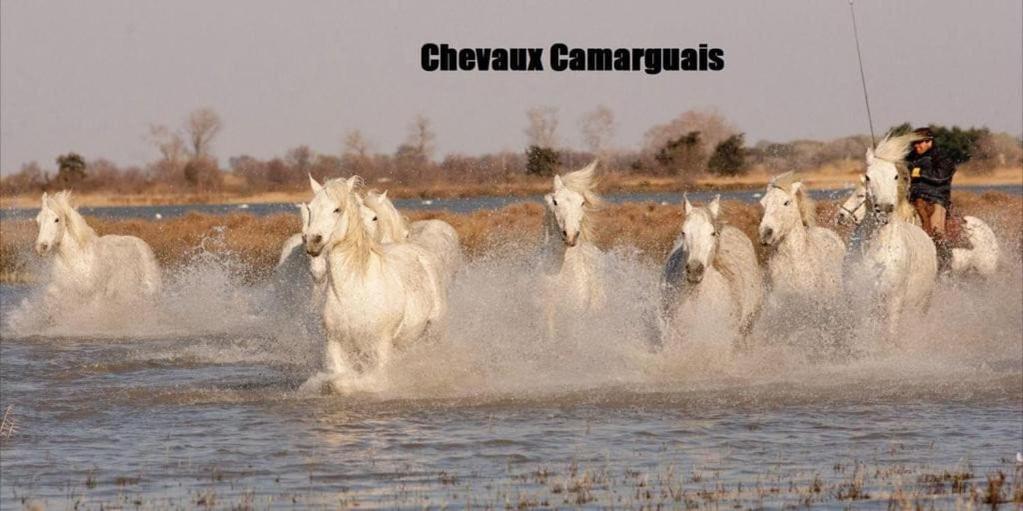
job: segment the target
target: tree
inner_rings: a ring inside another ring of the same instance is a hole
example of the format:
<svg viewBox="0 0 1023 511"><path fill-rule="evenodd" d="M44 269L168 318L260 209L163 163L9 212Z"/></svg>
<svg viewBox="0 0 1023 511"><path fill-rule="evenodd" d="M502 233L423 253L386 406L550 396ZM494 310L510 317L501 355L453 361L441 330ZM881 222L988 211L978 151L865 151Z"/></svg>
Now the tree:
<svg viewBox="0 0 1023 511"><path fill-rule="evenodd" d="M605 106L601 105L594 110L583 115L580 121L580 128L584 142L589 150L596 154L600 154L606 150L614 134L615 126L615 121L613 112Z"/></svg>
<svg viewBox="0 0 1023 511"><path fill-rule="evenodd" d="M222 127L222 122L219 116L213 109L206 107L192 112L186 121L184 130L187 135L193 159L194 158L209 157L212 141Z"/></svg>
<svg viewBox="0 0 1023 511"><path fill-rule="evenodd" d="M310 171L315 155L311 149L307 145L302 145L286 151L285 160L292 169L294 173L300 176L304 176Z"/></svg>
<svg viewBox="0 0 1023 511"><path fill-rule="evenodd" d="M743 173L746 169L744 142L744 134L740 133L729 137L716 146L708 162L708 170L714 174L731 176Z"/></svg>
<svg viewBox="0 0 1023 511"><path fill-rule="evenodd" d="M525 132L528 141L528 145L543 148L553 149L557 144L557 137L556 132L558 124L557 113L557 107L536 107L527 111L528 124Z"/></svg>
<svg viewBox="0 0 1023 511"><path fill-rule="evenodd" d="M185 165L183 170L185 179L191 186L201 191L209 191L219 189L223 181L223 177L215 162L211 158L200 157L190 159Z"/></svg>
<svg viewBox="0 0 1023 511"><path fill-rule="evenodd" d="M184 141L180 134L174 132L163 125L150 125L149 130L149 139L156 147L160 153L164 161L176 165L184 160L186 149Z"/></svg>
<svg viewBox="0 0 1023 511"><path fill-rule="evenodd" d="M420 156L422 160L429 161L433 153L436 136L432 130L430 121L426 116L419 114L410 124L408 130L408 136L404 145L408 146Z"/></svg>
<svg viewBox="0 0 1023 511"><path fill-rule="evenodd" d="M369 143L360 131L356 129L348 132L345 137L343 145L342 158L351 156L361 158L365 158L369 156Z"/></svg>
<svg viewBox="0 0 1023 511"><path fill-rule="evenodd" d="M527 174L539 176L552 176L555 172L559 164L559 156L558 152L548 147L543 147L535 145L530 145L526 152L527 159L526 170Z"/></svg>
<svg viewBox="0 0 1023 511"><path fill-rule="evenodd" d="M692 131L669 142L659 150L654 159L669 173L679 175L691 175L702 171L706 156L700 132Z"/></svg>
<svg viewBox="0 0 1023 511"><path fill-rule="evenodd" d="M929 126L934 137L934 145L939 148L944 155L952 159L957 165L969 161L977 151L980 140L990 135L990 130L986 128L977 128L973 127L966 129L955 126L949 127L933 124ZM911 123L905 122L891 128L889 132L894 135L899 135L907 133L913 129Z"/></svg>
<svg viewBox="0 0 1023 511"><path fill-rule="evenodd" d="M70 187L78 184L85 179L86 175L85 171L86 165L84 158L75 152L70 152L65 155L61 155L56 158L56 162L58 166L57 182L64 187Z"/></svg>
<svg viewBox="0 0 1023 511"><path fill-rule="evenodd" d="M693 131L698 131L704 144L708 147L715 147L730 136L739 132L736 128L714 109L709 110L691 110L684 112L667 123L650 128L645 135L645 150L650 154L654 154L670 142Z"/></svg>

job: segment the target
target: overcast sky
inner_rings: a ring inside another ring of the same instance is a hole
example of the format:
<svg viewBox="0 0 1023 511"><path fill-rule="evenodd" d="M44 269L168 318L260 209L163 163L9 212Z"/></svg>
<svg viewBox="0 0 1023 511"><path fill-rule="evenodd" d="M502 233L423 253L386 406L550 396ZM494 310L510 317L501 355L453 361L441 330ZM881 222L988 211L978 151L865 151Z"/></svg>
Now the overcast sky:
<svg viewBox="0 0 1023 511"><path fill-rule="evenodd" d="M105 157L123 164L141 164L158 156L145 137L150 123L179 126L189 111L201 106L212 106L225 121L213 151L223 161L239 153L268 158L305 143L320 153L340 153L344 132L361 128L376 150L390 152L405 138L409 121L418 112L430 117L437 133L438 154L455 151L473 154L524 147L525 109L547 104L560 108L560 136L567 145L579 147L578 118L600 103L612 108L618 121L615 145L635 146L651 125L665 122L686 109L715 107L747 134L747 140L827 139L867 130L847 0L760 2L442 2L126 1L54 2L3 0L0 6L0 168L10 173L31 159L51 168L56 154L74 149L89 158ZM983 125L1018 135L1023 130L1023 4L1019 0L960 2L858 0L856 8L875 123L880 129L899 122ZM692 47L704 42L725 50L726 68L719 72L665 72L655 76L639 72L431 73L420 70L420 46L428 41L468 47L544 47L560 41L576 47Z"/></svg>

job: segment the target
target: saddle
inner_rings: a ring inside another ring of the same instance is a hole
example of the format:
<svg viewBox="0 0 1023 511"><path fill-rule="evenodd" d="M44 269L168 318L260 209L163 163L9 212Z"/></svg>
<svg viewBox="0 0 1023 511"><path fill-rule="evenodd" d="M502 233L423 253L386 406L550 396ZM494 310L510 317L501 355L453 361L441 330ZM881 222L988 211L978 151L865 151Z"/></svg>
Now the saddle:
<svg viewBox="0 0 1023 511"><path fill-rule="evenodd" d="M952 204L946 211L945 220L945 230L944 243L949 248L972 249L972 245L965 231L965 219ZM934 204L925 200L917 198L913 204L921 220L922 226L929 236L936 237L929 225L929 220L934 210Z"/></svg>

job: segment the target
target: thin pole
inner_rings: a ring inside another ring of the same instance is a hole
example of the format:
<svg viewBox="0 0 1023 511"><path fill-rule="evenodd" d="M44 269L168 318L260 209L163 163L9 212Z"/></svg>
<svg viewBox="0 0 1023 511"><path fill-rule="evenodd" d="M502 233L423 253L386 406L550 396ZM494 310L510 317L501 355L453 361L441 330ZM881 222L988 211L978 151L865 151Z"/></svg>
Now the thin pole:
<svg viewBox="0 0 1023 511"><path fill-rule="evenodd" d="M855 40L862 86L863 90L871 137L872 146L876 147L876 139L874 131L871 112L864 71L856 21L854 9L853 0L849 0L849 4Z"/></svg>

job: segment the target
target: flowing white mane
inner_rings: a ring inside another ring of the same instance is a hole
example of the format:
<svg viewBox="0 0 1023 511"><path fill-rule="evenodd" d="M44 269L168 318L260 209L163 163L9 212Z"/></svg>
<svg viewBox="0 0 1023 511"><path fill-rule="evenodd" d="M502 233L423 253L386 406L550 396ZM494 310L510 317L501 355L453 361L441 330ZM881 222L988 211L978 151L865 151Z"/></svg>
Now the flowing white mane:
<svg viewBox="0 0 1023 511"><path fill-rule="evenodd" d="M594 229L595 220L592 214L602 208L604 204L603 200L596 192L597 181L595 177L598 161L595 160L583 168L560 176L565 187L583 196L584 200L583 208L585 212L580 223L580 240L592 242L595 236Z"/></svg>
<svg viewBox="0 0 1023 511"><path fill-rule="evenodd" d="M582 169L565 174L560 177L567 188L584 196L588 209L596 209L602 206L603 202L600 196L596 193L595 189L597 184L595 177L595 171L598 161L595 160Z"/></svg>
<svg viewBox="0 0 1023 511"><path fill-rule="evenodd" d="M71 197L71 191L66 190L57 193L51 196L51 203L57 207L55 212L63 218L64 218L67 231L79 244L83 244L96 238L97 234L85 221L83 217L78 213L70 203Z"/></svg>
<svg viewBox="0 0 1023 511"><path fill-rule="evenodd" d="M921 135L911 132L903 135L893 136L890 132L872 151L873 157L896 164L901 163L909 152L913 143L926 138Z"/></svg>

